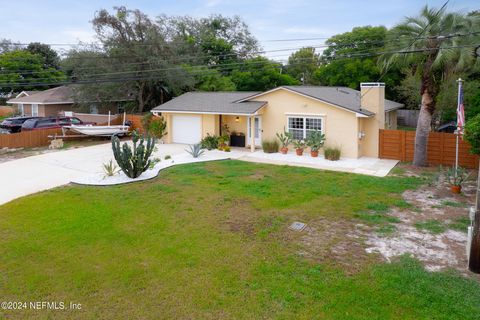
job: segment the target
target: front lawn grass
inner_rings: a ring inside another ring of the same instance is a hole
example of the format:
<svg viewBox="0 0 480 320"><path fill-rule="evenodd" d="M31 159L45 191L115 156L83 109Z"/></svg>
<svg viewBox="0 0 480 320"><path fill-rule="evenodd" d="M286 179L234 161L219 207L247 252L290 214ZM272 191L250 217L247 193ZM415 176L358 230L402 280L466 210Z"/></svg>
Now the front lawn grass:
<svg viewBox="0 0 480 320"><path fill-rule="evenodd" d="M0 311L0 316L10 319L48 319L343 319L476 319L480 313L480 285L454 273L428 273L414 260L405 257L392 264L368 264L358 273L350 274L327 259L321 261L299 257L300 244L289 237L288 225L294 221L310 222L318 218L349 221L362 212L372 211L383 215L389 206L402 205L400 194L405 190L417 187L422 180L411 177L393 177L379 178L294 167L265 165L236 161L222 161L176 166L162 172L158 178L145 182L113 187L95 187L67 186L23 198L0 207L0 295L3 301L63 301L83 304L80 311L29 310L25 311Z"/></svg>

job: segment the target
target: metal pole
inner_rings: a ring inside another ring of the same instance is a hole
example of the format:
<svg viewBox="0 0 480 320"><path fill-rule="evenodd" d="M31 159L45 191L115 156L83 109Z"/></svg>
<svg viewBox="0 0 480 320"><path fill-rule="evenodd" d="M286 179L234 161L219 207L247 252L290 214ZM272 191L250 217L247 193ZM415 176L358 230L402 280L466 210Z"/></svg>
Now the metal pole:
<svg viewBox="0 0 480 320"><path fill-rule="evenodd" d="M455 133L456 135L456 145L455 164L455 175L454 173L455 179L457 178L459 150L459 134L461 134L461 133L458 126L458 108L461 102L460 99L460 95L462 87L462 82L464 81L460 78L457 80L458 84L457 104L457 129Z"/></svg>
<svg viewBox="0 0 480 320"><path fill-rule="evenodd" d="M456 134L456 149L455 166L455 178L457 175L458 166L459 148L459 134L458 129L455 134Z"/></svg>

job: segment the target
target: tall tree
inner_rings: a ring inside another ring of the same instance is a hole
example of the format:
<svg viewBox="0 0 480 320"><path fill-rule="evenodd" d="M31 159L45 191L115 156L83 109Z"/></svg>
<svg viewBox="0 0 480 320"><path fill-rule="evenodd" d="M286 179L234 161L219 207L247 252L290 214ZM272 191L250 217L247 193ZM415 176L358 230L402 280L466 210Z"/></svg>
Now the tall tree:
<svg viewBox="0 0 480 320"><path fill-rule="evenodd" d="M111 96L102 89L107 88L112 95L115 91L134 92L138 105L138 111L141 112L160 104L181 93L198 87L203 90L216 90L231 89L235 87L230 80L222 78L231 72L238 62L257 48L257 42L250 34L247 27L238 17L230 18L219 16L213 16L203 19L196 19L188 17L173 17L161 16L154 20L138 10L129 10L124 7L115 7L113 13L103 9L96 13L92 23L98 38L102 44L100 48L90 48L80 51L72 51L67 59L71 76L79 83L89 81L118 83L110 86L82 85L86 94L93 95L98 98Z"/></svg>
<svg viewBox="0 0 480 320"><path fill-rule="evenodd" d="M381 69L377 64L378 56L375 54L384 48L387 33L387 29L382 26L364 26L352 28L352 31L336 35L328 39L325 43L329 46L322 53L320 66L315 72L313 76L315 82L323 85L334 86L346 86L355 89L359 88L360 82L370 82L380 80L386 83L387 97L393 98L395 92L395 88L403 77L397 68L390 68L384 75L381 71Z"/></svg>
<svg viewBox="0 0 480 320"><path fill-rule="evenodd" d="M319 65L319 54L315 53L315 48L310 47L306 47L298 50L290 55L288 62L286 66L286 72L293 77L298 80L305 84L313 84L312 78L314 73L317 69Z"/></svg>
<svg viewBox="0 0 480 320"><path fill-rule="evenodd" d="M181 92L193 85L193 79L183 68L175 66L172 62L170 47L156 24L146 15L138 10L129 10L124 7L114 7L115 13L110 13L106 10L101 10L96 13L92 23L98 39L101 41L106 57L103 61L109 61L103 65L112 70L104 75L90 74L88 78L103 81L119 82L121 86L129 86L129 91L134 92L138 105L138 111L142 112L164 102L170 97Z"/></svg>
<svg viewBox="0 0 480 320"><path fill-rule="evenodd" d="M421 108L417 126L415 144L414 165L421 166L427 165L427 145L429 132L431 128L432 116L436 108L436 100L441 82L448 78L448 76L467 69L477 62L472 44L478 43L478 31L480 31L480 20L478 15L465 15L453 12L449 14L444 6L438 10L425 6L417 17L409 17L389 31L387 39L388 43L386 49L387 53L383 56L382 62L384 70L392 66L408 67L420 76L421 82L420 92L421 96Z"/></svg>
<svg viewBox="0 0 480 320"><path fill-rule="evenodd" d="M184 17L170 17L163 15L157 18L157 22L162 32L172 45L175 55L181 57L185 63L198 64L202 64L208 66L221 66L221 74L229 74L234 68L234 64L249 57L254 53L259 50L258 42L256 38L252 36L247 25L238 16L230 17L225 17L221 15L215 15L205 18L197 19L186 16Z"/></svg>
<svg viewBox="0 0 480 320"><path fill-rule="evenodd" d="M238 70L233 71L231 79L236 86L237 90L242 91L264 91L283 85L294 85L300 83L288 74L282 74L282 65L271 61L263 57L256 57L245 61L245 63L240 66Z"/></svg>
<svg viewBox="0 0 480 320"><path fill-rule="evenodd" d="M59 67L59 58L58 53L49 46L49 45L37 42L31 42L26 48L26 50L34 54L40 55L44 59L44 63L46 68L54 68L58 69Z"/></svg>
<svg viewBox="0 0 480 320"><path fill-rule="evenodd" d="M0 94L7 94L24 90L37 90L48 89L52 83L52 85L65 80L65 77L64 73L53 68L49 68L45 66L43 57L24 50L14 50L0 54Z"/></svg>

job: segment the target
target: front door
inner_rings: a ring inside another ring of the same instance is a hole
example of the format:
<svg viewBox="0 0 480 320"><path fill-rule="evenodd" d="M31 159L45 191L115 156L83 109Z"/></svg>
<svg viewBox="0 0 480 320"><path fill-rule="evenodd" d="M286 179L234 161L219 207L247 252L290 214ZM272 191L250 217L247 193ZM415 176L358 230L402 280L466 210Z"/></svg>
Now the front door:
<svg viewBox="0 0 480 320"><path fill-rule="evenodd" d="M255 134L254 138L255 140L255 146L261 146L262 126L261 118L260 116L256 116L255 118L254 116L254 129ZM250 145L251 143L250 132L251 134L251 119L253 119L249 117L248 119L247 138L247 145Z"/></svg>

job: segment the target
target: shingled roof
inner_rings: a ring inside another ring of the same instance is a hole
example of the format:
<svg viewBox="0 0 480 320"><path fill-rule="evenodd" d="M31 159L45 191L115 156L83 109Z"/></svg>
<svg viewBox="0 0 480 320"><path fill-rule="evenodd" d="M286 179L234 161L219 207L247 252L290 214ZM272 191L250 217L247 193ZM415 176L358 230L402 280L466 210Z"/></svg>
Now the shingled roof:
<svg viewBox="0 0 480 320"><path fill-rule="evenodd" d="M75 94L74 91L77 85L69 85L67 86L61 86L41 91L28 91L28 95L26 95L16 98L8 100L7 103L14 104L42 104L46 105L51 104L75 104L74 98ZM109 101L130 101L134 99L126 93L118 93L118 99ZM87 102L94 102L92 101L84 101Z"/></svg>
<svg viewBox="0 0 480 320"><path fill-rule="evenodd" d="M360 102L361 92L347 87L312 86L282 86L272 90L254 95L237 101L238 102L247 101L252 98L257 97L269 92L283 88L318 100L358 113L368 116L375 114L362 108L361 107ZM404 105L390 100L385 99L385 112L387 112L401 108Z"/></svg>
<svg viewBox="0 0 480 320"><path fill-rule="evenodd" d="M260 93L261 92L188 92L173 99L159 106L156 107L151 111L156 112L179 112L202 113L208 113L240 115L249 115L254 114L267 102L257 101L249 101L238 103L234 102Z"/></svg>
<svg viewBox="0 0 480 320"><path fill-rule="evenodd" d="M16 104L21 103L30 104L28 103L41 104L60 104L58 103L67 104L73 104L73 93L71 87L67 86L61 86L43 91L32 92L28 92L29 95L24 96L17 98L8 100L7 103Z"/></svg>
<svg viewBox="0 0 480 320"><path fill-rule="evenodd" d="M338 107L366 116L373 116L373 112L361 108L360 101L360 91L345 87L307 86L283 86L264 92L188 92L165 103L154 108L152 112L179 112L202 113L233 114L253 114L267 103L263 101L252 101L253 98L258 98L267 93L277 90L284 89L325 102ZM385 99L385 111L387 112L401 108L402 104Z"/></svg>

